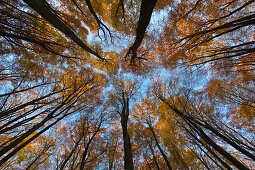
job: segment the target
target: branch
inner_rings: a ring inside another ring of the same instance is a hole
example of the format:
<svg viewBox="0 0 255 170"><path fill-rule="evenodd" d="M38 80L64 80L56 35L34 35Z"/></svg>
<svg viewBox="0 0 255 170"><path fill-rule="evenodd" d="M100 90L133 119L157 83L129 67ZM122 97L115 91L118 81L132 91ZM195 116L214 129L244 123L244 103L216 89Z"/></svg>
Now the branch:
<svg viewBox="0 0 255 170"><path fill-rule="evenodd" d="M129 64L133 65L134 63L134 61L137 57L137 50L138 48L141 44L145 34L145 32L149 23L151 19L152 13L157 1L158 0L142 0L140 11L140 15L137 28L136 31L136 37L135 41L131 47L130 47L128 52L126 56L126 57L130 55L131 55L131 63Z"/></svg>
<svg viewBox="0 0 255 170"><path fill-rule="evenodd" d="M96 20L98 25L98 30L101 29L102 29L103 33L104 33L104 37L106 38L106 34L103 28L105 28L108 32L111 38L111 42L112 40L112 36L110 31L105 24L101 22L94 10L90 2L90 0L85 0L88 7L90 11Z"/></svg>
<svg viewBox="0 0 255 170"><path fill-rule="evenodd" d="M86 51L94 55L100 59L104 61L107 61L103 58L97 53L90 48L79 38L77 36L61 19L45 0L24 0L28 5L38 13L47 21L50 23L56 28L62 32L68 37L72 40L78 45Z"/></svg>

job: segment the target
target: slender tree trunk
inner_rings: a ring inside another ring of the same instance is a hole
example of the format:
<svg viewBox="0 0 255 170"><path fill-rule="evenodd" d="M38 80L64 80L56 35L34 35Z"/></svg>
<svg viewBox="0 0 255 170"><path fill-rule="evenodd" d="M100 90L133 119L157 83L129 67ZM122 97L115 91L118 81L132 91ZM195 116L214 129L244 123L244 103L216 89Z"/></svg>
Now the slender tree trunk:
<svg viewBox="0 0 255 170"><path fill-rule="evenodd" d="M129 135L127 129L127 125L128 119L127 117L123 117L122 119L121 117L121 122L123 133L124 149L124 166L125 170L132 170L134 169L133 160L132 148Z"/></svg>
<svg viewBox="0 0 255 170"><path fill-rule="evenodd" d="M109 170L112 170L113 168L114 159L116 150L116 148L114 148L113 155L113 157L111 158L109 158Z"/></svg>
<svg viewBox="0 0 255 170"><path fill-rule="evenodd" d="M170 104L163 98L160 98L163 102L167 104L171 109L185 121L190 127L192 129L209 145L215 150L222 155L229 161L237 168L242 170L249 169L239 161L216 143L207 135L201 127L201 126L207 129L213 131L211 132L216 133L209 127L211 126L207 126L202 123L198 121L194 118L186 115L178 109L174 107ZM220 138L221 136L220 134L220 136L218 135ZM215 134L217 135L217 133Z"/></svg>
<svg viewBox="0 0 255 170"><path fill-rule="evenodd" d="M186 131L190 134L192 138L194 143L198 146L203 153L213 162L222 170L224 170L221 166L221 165L217 164L219 163L215 161L202 147L201 145L200 147L200 144L205 145L200 141L202 140L200 140L191 132L186 128L184 127ZM195 151L193 151L195 155L199 158L199 156L197 156ZM229 167L228 165L226 168L229 169L227 167Z"/></svg>
<svg viewBox="0 0 255 170"><path fill-rule="evenodd" d="M125 170L133 170L134 168L133 161L132 146L130 140L130 139L127 128L129 112L129 108L128 101L127 102L123 102L125 103L122 109L121 122L122 129L123 133L124 149L124 166Z"/></svg>
<svg viewBox="0 0 255 170"><path fill-rule="evenodd" d="M44 148L40 154L26 167L26 170L29 170L36 162L37 161L53 146L52 144L46 144L48 145L44 146Z"/></svg>
<svg viewBox="0 0 255 170"><path fill-rule="evenodd" d="M6 129L9 125L25 117L26 116L27 116L32 113L33 113L37 110L43 107L44 106L41 106L34 108L22 114L11 120L10 120L4 124L0 127L1 132L0 133L4 133L2 131L2 129Z"/></svg>
<svg viewBox="0 0 255 170"><path fill-rule="evenodd" d="M67 159L66 157L63 163L62 163L59 169L59 170L63 170L65 167L67 163L77 148L78 147L81 140L80 138L76 143L72 150L67 157Z"/></svg>
<svg viewBox="0 0 255 170"><path fill-rule="evenodd" d="M160 152L162 155L164 159L164 160L166 163L169 170L173 170L172 169L171 165L166 155L163 150L159 144L157 137L153 129L153 128L149 122L149 127L152 133L157 146L160 151Z"/></svg>
<svg viewBox="0 0 255 170"><path fill-rule="evenodd" d="M98 127L97 128L94 132L92 136L89 138L88 143L87 143L84 151L82 157L80 168L80 170L83 170L85 166L86 162L86 157L87 157L90 145L92 142L94 138L100 130L100 128L102 124L103 118L102 118L99 123Z"/></svg>
<svg viewBox="0 0 255 170"><path fill-rule="evenodd" d="M211 170L210 169L207 164L206 164L202 158L199 158L201 157L197 155L195 151L193 152L194 154L203 165L204 165L207 170Z"/></svg>
<svg viewBox="0 0 255 170"><path fill-rule="evenodd" d="M134 42L132 46L130 47L128 52L127 55L131 54L131 65L134 64L134 60L140 57L137 57L137 50L138 48L141 44L144 38L147 27L149 25L153 11L154 8L156 4L157 0L142 0L140 10L140 14L138 24L136 30L136 37Z"/></svg>
<svg viewBox="0 0 255 170"><path fill-rule="evenodd" d="M99 54L94 51L89 47L76 35L74 31L72 31L67 24L60 19L49 5L46 0L24 0L29 6L42 16L42 17L56 28L62 32L68 37L71 39L78 45L86 51L94 55L100 59L104 61L106 60L99 55Z"/></svg>
<svg viewBox="0 0 255 170"><path fill-rule="evenodd" d="M160 170L160 167L158 163L157 159L155 155L154 150L152 147L153 146L149 143L148 139L147 141L148 143L152 154L153 156L153 163L154 161L157 168L157 170Z"/></svg>
<svg viewBox="0 0 255 170"><path fill-rule="evenodd" d="M225 162L212 150L207 146L206 145L206 149L220 162L223 166L229 170L233 169Z"/></svg>
<svg viewBox="0 0 255 170"><path fill-rule="evenodd" d="M1 112L0 113L0 118L2 118L8 116L8 115L24 108L28 106L32 105L41 100L43 100L48 97L52 96L65 90L66 89L61 89L61 90L54 92L52 92L46 95L33 100L18 106L14 108L12 108L8 110Z"/></svg>
<svg viewBox="0 0 255 170"><path fill-rule="evenodd" d="M220 137L226 142L242 153L244 154L255 161L255 156L251 153L249 152L245 149L241 147L232 140L231 140L227 137L223 135L217 130L208 124L207 123L203 126L206 128L210 130L215 134Z"/></svg>
<svg viewBox="0 0 255 170"><path fill-rule="evenodd" d="M191 121L188 122L191 124L189 124L192 129L192 126L194 130L197 131L197 132L202 139L209 145L219 153L229 160L234 166L241 170L244 170L249 169L234 157L213 141L208 135L206 135L204 131L193 122Z"/></svg>
<svg viewBox="0 0 255 170"><path fill-rule="evenodd" d="M7 161L19 151L22 149L35 139L49 129L53 126L55 125L64 118L70 114L65 114L67 115L64 115L56 120L56 121L52 123L43 129L35 135L33 136L28 140L20 145L16 148L3 158L0 161L0 165L2 165ZM16 143L16 141L13 142Z"/></svg>

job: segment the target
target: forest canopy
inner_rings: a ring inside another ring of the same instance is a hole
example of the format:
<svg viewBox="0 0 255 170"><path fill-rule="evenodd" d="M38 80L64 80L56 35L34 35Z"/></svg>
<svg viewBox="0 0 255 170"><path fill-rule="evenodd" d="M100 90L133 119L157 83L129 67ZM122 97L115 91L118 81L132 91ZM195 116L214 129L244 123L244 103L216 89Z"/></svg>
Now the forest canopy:
<svg viewBox="0 0 255 170"><path fill-rule="evenodd" d="M0 169L110 169L123 169L127 170L140 169L241 169L255 169L255 125L255 0L73 0L0 0Z"/></svg>

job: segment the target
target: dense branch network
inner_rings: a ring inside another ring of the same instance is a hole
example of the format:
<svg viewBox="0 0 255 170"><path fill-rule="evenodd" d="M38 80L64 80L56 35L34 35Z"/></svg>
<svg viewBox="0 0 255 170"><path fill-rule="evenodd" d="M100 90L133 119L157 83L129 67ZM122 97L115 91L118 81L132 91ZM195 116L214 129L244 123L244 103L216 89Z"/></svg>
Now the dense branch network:
<svg viewBox="0 0 255 170"><path fill-rule="evenodd" d="M103 168L132 170L137 169L241 169L255 169L255 145L252 139L254 135L255 89L254 29L255 15L253 10L254 0L222 0L171 1L143 0L92 1L88 0L58 0L54 1L42 0L1 0L0 5L0 142L0 169L99 169ZM158 24L158 30L148 31L150 24ZM153 11L158 14L159 21L152 20ZM143 48L150 52L148 56L140 55ZM129 38L135 35L129 47ZM112 43L109 47L108 38L110 37ZM150 34L155 31L159 37ZM104 38L100 37L99 33L103 33ZM145 59L144 65L139 64Z"/></svg>

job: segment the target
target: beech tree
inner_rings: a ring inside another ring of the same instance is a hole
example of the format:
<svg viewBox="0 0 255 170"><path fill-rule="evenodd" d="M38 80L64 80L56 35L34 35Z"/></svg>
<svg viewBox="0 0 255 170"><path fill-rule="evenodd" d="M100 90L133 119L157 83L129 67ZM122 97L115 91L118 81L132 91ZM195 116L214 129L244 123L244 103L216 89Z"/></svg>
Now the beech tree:
<svg viewBox="0 0 255 170"><path fill-rule="evenodd" d="M189 0L185 1L167 0L53 0L0 0L0 156L0 169L154 169L255 169L254 118L255 73L254 68L254 27L255 23L254 0Z"/></svg>
<svg viewBox="0 0 255 170"><path fill-rule="evenodd" d="M199 141L203 140L207 144L223 156L237 168L242 169L249 169L245 165L230 154L213 140L214 139L206 134L207 130L208 131L212 132L215 136L219 138L223 141L251 159L255 159L252 153L253 146L249 146L249 142L247 143L248 140L244 139L246 141L238 141L239 144L243 143L249 147L237 145L235 142L239 140L233 136L239 135L237 134L228 135L232 132L224 131L225 128L220 128L219 125L224 123L219 120L215 121L211 114L213 108L207 107L203 102L203 105L200 104L194 105L195 102L189 103L190 100L187 94L183 96L182 95L170 96L166 98L162 92L169 89L161 90L162 86L158 84L155 87L154 94L164 103L188 125L185 129L192 137ZM225 168L232 169L228 164L221 160L221 161ZM211 149L209 152L213 152ZM230 139L234 137L235 139ZM232 133L235 133L233 130ZM186 91L184 94L188 92ZM228 127L227 125L224 126Z"/></svg>
<svg viewBox="0 0 255 170"><path fill-rule="evenodd" d="M121 80L120 78L122 77L112 77L111 79L114 90L109 96L110 100L109 102L111 103L114 108L114 112L120 117L120 121L122 130L123 141L124 145L124 168L127 169L134 169L133 158L132 147L130 135L128 132L128 123L130 115L130 103L132 98L133 98L137 91L139 86L137 80L133 81L125 78L123 76Z"/></svg>

